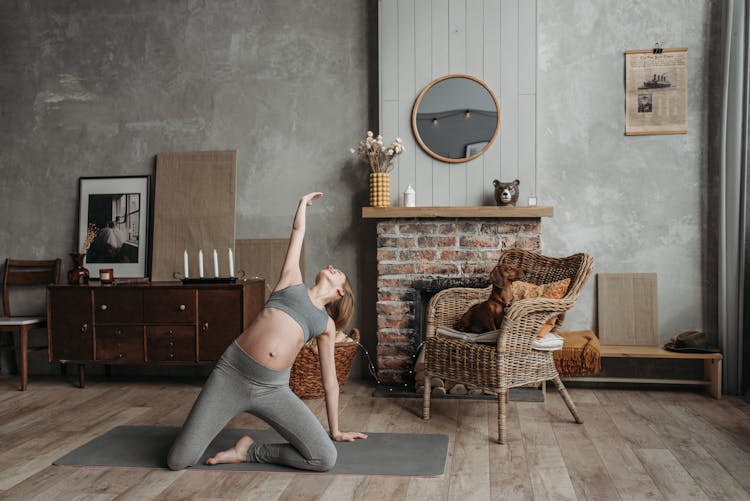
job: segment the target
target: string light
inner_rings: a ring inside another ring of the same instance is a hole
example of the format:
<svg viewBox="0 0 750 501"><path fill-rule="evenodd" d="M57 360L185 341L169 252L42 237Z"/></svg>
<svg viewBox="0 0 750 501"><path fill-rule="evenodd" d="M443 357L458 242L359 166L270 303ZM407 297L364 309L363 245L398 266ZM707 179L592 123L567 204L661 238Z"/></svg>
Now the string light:
<svg viewBox="0 0 750 501"><path fill-rule="evenodd" d="M357 342L358 346L361 348L365 355L367 360L368 370L371 375L376 381L379 385L384 386L380 379L378 378L376 370L371 358L368 350L358 341ZM411 356L412 360L412 370L408 371L408 374L414 374L414 369L416 364L416 360L421 349L424 344L423 340L417 347L413 355ZM387 388L388 392L393 392L394 388L394 385L389 385ZM403 389L409 389L409 383L403 383Z"/></svg>
<svg viewBox="0 0 750 501"><path fill-rule="evenodd" d="M465 113L465 118L467 118L467 119L471 117L471 113L470 110L466 110Z"/></svg>
<svg viewBox="0 0 750 501"><path fill-rule="evenodd" d="M438 124L438 120L436 117L432 119L432 121L433 125L437 125Z"/></svg>

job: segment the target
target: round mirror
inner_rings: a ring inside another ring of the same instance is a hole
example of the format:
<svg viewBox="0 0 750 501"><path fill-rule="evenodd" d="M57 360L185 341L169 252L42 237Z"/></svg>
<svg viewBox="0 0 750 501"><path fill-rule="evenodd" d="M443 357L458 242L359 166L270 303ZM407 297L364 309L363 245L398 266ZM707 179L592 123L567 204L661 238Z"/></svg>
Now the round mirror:
<svg viewBox="0 0 750 501"><path fill-rule="evenodd" d="M497 98L488 86L480 80L469 75L452 74L438 78L425 87L416 99L412 113L412 128L417 141L426 153L438 160L453 163L466 162L479 156L490 147L499 132L500 126L500 108Z"/></svg>

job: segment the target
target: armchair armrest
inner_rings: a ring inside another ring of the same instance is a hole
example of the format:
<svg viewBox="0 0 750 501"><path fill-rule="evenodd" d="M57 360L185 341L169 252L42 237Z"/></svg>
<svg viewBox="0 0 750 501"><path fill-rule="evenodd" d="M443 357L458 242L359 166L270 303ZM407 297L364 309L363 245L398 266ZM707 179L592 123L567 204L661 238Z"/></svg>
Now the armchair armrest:
<svg viewBox="0 0 750 501"><path fill-rule="evenodd" d="M537 334L541 328L550 318L558 316L570 309L576 301L572 299L560 299L532 298L514 302L506 312L498 339L497 348L498 352L526 352L531 350L531 346Z"/></svg>

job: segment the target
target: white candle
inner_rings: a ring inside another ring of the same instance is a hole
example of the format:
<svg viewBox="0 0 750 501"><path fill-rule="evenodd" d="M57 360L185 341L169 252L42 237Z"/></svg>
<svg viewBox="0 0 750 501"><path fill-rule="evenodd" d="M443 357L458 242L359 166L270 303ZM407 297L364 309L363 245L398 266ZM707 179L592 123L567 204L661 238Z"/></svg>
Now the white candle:
<svg viewBox="0 0 750 501"><path fill-rule="evenodd" d="M214 277L219 277L218 258L217 251L215 248L213 251L213 263Z"/></svg>
<svg viewBox="0 0 750 501"><path fill-rule="evenodd" d="M233 256L233 252L231 248L229 248L228 251L229 274L230 277L234 277L234 267Z"/></svg>
<svg viewBox="0 0 750 501"><path fill-rule="evenodd" d="M183 261L183 266L184 270L183 277L188 279L189 275L188 256L188 253L186 249L184 252Z"/></svg>
<svg viewBox="0 0 750 501"><path fill-rule="evenodd" d="M198 258L199 270L199 277L202 278L204 277L203 259L203 255L202 250L199 250Z"/></svg>

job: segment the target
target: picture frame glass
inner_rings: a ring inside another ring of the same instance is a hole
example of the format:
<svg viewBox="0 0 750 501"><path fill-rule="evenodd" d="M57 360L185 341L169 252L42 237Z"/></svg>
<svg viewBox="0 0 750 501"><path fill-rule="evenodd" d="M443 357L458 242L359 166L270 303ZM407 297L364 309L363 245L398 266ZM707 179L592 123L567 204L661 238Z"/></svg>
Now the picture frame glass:
<svg viewBox="0 0 750 501"><path fill-rule="evenodd" d="M143 278L148 276L148 266L150 195L150 176L133 176L131 177L96 177L79 179L79 194L78 249L86 255L84 263L92 278L98 278L100 269L112 269L113 278Z"/></svg>

